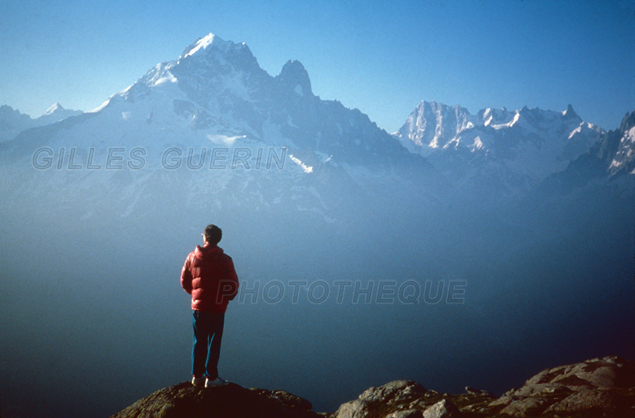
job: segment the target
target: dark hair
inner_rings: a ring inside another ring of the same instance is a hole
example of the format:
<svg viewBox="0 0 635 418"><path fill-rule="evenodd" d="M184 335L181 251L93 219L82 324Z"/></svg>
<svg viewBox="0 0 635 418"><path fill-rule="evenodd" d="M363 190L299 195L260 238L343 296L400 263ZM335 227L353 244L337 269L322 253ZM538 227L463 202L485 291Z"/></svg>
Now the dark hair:
<svg viewBox="0 0 635 418"><path fill-rule="evenodd" d="M218 244L221 241L222 237L222 230L218 227L215 225L211 224L207 226L206 226L204 231L204 235L208 243L214 245Z"/></svg>

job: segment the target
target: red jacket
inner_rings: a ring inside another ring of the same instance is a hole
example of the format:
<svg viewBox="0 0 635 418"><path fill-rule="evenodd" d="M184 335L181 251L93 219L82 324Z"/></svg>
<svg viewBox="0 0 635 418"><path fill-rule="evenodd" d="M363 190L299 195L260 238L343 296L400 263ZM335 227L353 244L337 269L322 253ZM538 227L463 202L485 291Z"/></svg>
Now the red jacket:
<svg viewBox="0 0 635 418"><path fill-rule="evenodd" d="M191 306L193 310L220 313L224 313L230 300L234 299L238 291L239 283L231 257L225 254L222 249L216 246L209 245L204 247L197 246L187 257L181 274L181 285L186 292L192 295Z"/></svg>

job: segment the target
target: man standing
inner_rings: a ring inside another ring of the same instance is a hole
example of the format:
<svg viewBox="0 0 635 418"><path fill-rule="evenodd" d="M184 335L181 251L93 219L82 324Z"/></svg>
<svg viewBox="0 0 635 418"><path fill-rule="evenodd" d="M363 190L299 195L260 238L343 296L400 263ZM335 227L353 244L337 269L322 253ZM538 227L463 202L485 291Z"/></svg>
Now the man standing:
<svg viewBox="0 0 635 418"><path fill-rule="evenodd" d="M220 352L224 323L224 317L228 302L236 296L239 284L232 259L217 246L222 237L222 230L215 225L208 225L203 232L204 247L197 246L187 257L181 274L181 285L186 292L192 295L191 306L193 310L193 332L194 330L192 357L192 385L198 385L204 382L206 388L225 384L224 380L219 377L217 368Z"/></svg>

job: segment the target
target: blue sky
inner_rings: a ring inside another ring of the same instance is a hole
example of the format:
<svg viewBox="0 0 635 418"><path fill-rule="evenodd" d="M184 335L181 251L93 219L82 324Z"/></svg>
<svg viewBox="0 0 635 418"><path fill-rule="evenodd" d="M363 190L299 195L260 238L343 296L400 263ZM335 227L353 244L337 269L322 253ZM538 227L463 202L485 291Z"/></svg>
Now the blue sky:
<svg viewBox="0 0 635 418"><path fill-rule="evenodd" d="M211 32L227 40L247 43L260 64L271 76L279 73L286 60L299 59L309 72L314 92L324 99L337 99L349 108L358 108L389 133L398 129L420 100L465 106L472 114L486 107L518 109L524 106L563 111L570 102L584 120L614 130L626 112L635 110L635 0L565 0L379 1L366 0L312 1L253 0L247 1L146 1L6 0L0 4L0 104L6 104L36 118L57 101L67 108L89 110L98 106L111 95L129 86L156 64L177 58L187 45Z"/></svg>

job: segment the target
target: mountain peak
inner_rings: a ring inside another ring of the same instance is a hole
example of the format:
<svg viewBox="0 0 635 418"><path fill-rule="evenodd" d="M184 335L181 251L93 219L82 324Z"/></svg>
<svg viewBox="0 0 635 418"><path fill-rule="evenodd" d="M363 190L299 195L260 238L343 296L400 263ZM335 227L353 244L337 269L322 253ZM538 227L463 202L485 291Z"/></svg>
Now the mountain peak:
<svg viewBox="0 0 635 418"><path fill-rule="evenodd" d="M167 64L170 68L171 73L178 79L177 73L181 72L175 67L180 67L187 68L188 73L193 66L199 69L194 72L203 71L212 71L216 73L220 73L227 74L231 72L231 67L248 73L262 71L255 58L249 48L245 43L236 43L232 41L226 41L211 33L206 36L199 39L187 47L176 61Z"/></svg>
<svg viewBox="0 0 635 418"><path fill-rule="evenodd" d="M626 114L622 120L619 129L622 133L628 132L631 128L635 127L635 110L631 113L626 113Z"/></svg>
<svg viewBox="0 0 635 418"><path fill-rule="evenodd" d="M445 108L450 107L440 103L439 103L433 100L434 101L425 101L425 100L420 102L416 109L420 111L423 110L428 109L432 111L439 111Z"/></svg>
<svg viewBox="0 0 635 418"><path fill-rule="evenodd" d="M51 106L45 111L44 115L50 115L56 112L67 110L58 102L57 102Z"/></svg>
<svg viewBox="0 0 635 418"><path fill-rule="evenodd" d="M57 102L49 107L42 115L37 118L39 124L47 124L57 122L71 116L75 116L84 113L80 110L65 109L59 102Z"/></svg>
<svg viewBox="0 0 635 418"><path fill-rule="evenodd" d="M198 39L184 50L179 59L185 58L189 56L193 56L198 53L199 54L209 48L215 47L222 50L228 50L232 46L237 44L232 43L234 42L224 40L218 36L213 34L214 33L210 33L203 37Z"/></svg>
<svg viewBox="0 0 635 418"><path fill-rule="evenodd" d="M30 119L31 119L29 115L21 113L18 109L14 109L10 106L8 105L1 105L0 108L0 116L4 116L9 117L9 116L18 118L22 117L26 117Z"/></svg>
<svg viewBox="0 0 635 418"><path fill-rule="evenodd" d="M420 102L415 109L413 113L418 112L430 112L441 115L448 112L458 114L464 114L469 115L469 111L465 108L458 105L451 106L435 101L424 101L426 100Z"/></svg>
<svg viewBox="0 0 635 418"><path fill-rule="evenodd" d="M571 104L568 104L568 106L566 110L562 112L564 119L580 119L579 115L576 113Z"/></svg>
<svg viewBox="0 0 635 418"><path fill-rule="evenodd" d="M293 60L289 60L283 67L279 76L277 77L280 83L295 90L296 93L301 96L312 95L311 85L308 73L300 61Z"/></svg>

